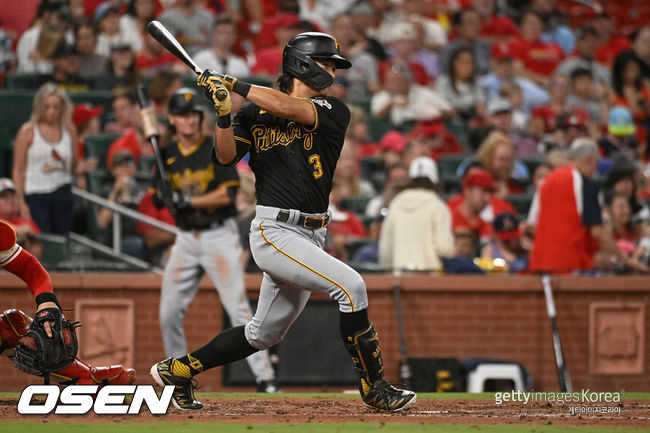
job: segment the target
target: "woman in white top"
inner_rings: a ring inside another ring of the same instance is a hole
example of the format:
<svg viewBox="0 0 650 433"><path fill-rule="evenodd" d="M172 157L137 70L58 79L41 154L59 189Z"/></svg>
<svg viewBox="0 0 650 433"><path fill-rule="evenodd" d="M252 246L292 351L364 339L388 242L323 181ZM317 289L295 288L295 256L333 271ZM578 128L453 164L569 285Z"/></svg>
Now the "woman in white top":
<svg viewBox="0 0 650 433"><path fill-rule="evenodd" d="M21 216L32 218L43 232L66 235L71 227L73 212L71 187L73 176L79 168L77 153L77 136L71 121L72 105L67 95L52 83L45 83L37 92L34 99L31 119L20 128L15 141L14 155L13 178L20 200Z"/></svg>

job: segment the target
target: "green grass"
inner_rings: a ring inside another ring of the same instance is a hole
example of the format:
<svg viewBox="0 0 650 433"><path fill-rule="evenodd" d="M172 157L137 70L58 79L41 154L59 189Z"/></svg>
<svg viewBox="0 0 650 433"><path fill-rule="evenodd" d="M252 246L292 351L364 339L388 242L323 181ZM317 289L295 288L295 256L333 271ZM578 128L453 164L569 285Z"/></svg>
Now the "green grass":
<svg viewBox="0 0 650 433"><path fill-rule="evenodd" d="M438 424L372 423L342 424L221 424L217 422L207 423L163 423L78 424L67 423L55 424L11 422L1 424L3 433L121 433L248 433L252 432L269 433L369 433L373 432L388 433L549 433L611 433L650 432L650 429L634 430L618 428L545 426L493 425L478 425Z"/></svg>

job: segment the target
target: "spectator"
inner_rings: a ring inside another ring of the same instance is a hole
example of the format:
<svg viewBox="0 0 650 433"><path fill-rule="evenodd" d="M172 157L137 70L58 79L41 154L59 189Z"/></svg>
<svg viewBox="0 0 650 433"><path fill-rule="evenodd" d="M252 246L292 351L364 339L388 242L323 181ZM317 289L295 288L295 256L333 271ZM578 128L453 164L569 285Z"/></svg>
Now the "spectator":
<svg viewBox="0 0 650 433"><path fill-rule="evenodd" d="M80 77L79 73L81 64L80 57L75 46L66 42L61 42L56 48L52 56L54 67L53 73L39 76L36 81L39 86L48 82L53 82L61 89L68 92L87 91L90 89L90 82Z"/></svg>
<svg viewBox="0 0 650 433"><path fill-rule="evenodd" d="M149 81L148 88L149 97L155 112L159 119L159 123L167 124L166 118L169 101L171 97L182 85L179 75L173 72L161 70Z"/></svg>
<svg viewBox="0 0 650 433"><path fill-rule="evenodd" d="M414 82L421 85L428 85L430 81L429 76L425 68L418 63L411 61L417 49L416 41L417 33L415 25L407 21L402 21L394 24L389 32L386 44L391 54L389 60L380 63L379 68L380 79L383 78L386 70L395 65L406 67L410 70Z"/></svg>
<svg viewBox="0 0 650 433"><path fill-rule="evenodd" d="M610 87L611 79L611 73L609 68L598 62L595 58L598 45L598 32L594 26L588 25L579 28L576 32L576 54L567 58L560 63L553 73L556 75L561 75L567 77L571 77L573 72L577 69L586 69L590 71L594 80L594 84L604 88Z"/></svg>
<svg viewBox="0 0 650 433"><path fill-rule="evenodd" d="M515 37L519 34L517 27L510 17L496 13L495 0L471 0L472 8L477 11L481 20L481 38L490 43L497 43L506 42Z"/></svg>
<svg viewBox="0 0 650 433"><path fill-rule="evenodd" d="M523 93L521 87L515 83L508 83L503 85L500 91L500 95L508 104L510 108L510 120L508 127L505 131L524 132L527 126L528 116L523 109ZM490 116L490 124L493 120L494 108L491 113L490 106L490 102L488 102L487 107L488 116ZM505 108L505 104L500 99L496 99L495 103ZM522 155L521 150L518 145L518 154ZM535 153L534 149L531 153Z"/></svg>
<svg viewBox="0 0 650 433"><path fill-rule="evenodd" d="M454 204L448 204L451 211L452 221L452 228L455 234L458 230L469 230L475 233L477 239L482 242L486 242L489 240L492 230L491 224L481 218L481 212L489 205L493 195L494 189L494 181L488 172L482 169L474 169L463 178L462 185L462 194L459 200L455 200Z"/></svg>
<svg viewBox="0 0 650 433"><path fill-rule="evenodd" d="M373 156L379 151L379 147L378 143L369 142L369 130L366 112L361 108L352 104L350 107L350 120L345 137L345 145L353 147L354 149L353 153L358 160L366 157Z"/></svg>
<svg viewBox="0 0 650 433"><path fill-rule="evenodd" d="M536 228L530 260L530 270L538 272L568 272L592 269L594 254L599 248L612 256L614 261L645 272L647 268L636 260L627 258L616 245L611 235L603 226L598 198L598 189L591 179L596 172L599 156L598 147L592 139L580 138L573 142L569 151L570 164L557 168L547 176L534 198L528 218L528 224Z"/></svg>
<svg viewBox="0 0 650 433"><path fill-rule="evenodd" d="M461 47L465 46L470 47L476 66L476 73L480 76L487 74L490 68L490 44L480 37L481 27L480 16L476 10L472 9L462 9L454 14L452 23L459 36L443 47L440 52L440 66L445 71L449 71L449 64L452 54Z"/></svg>
<svg viewBox="0 0 650 433"><path fill-rule="evenodd" d="M341 208L342 202L344 198L350 195L346 184L334 179L332 189L330 193L328 210L331 214L331 220L328 226L326 244L325 250L331 255L345 262L350 260L349 248L352 242L368 237L363 224L357 215Z"/></svg>
<svg viewBox="0 0 650 433"><path fill-rule="evenodd" d="M331 33L339 42L341 55L349 59L352 64L350 69L337 71L337 78L344 77L348 83L348 99L352 101L367 99L380 90L379 83L377 60L369 51L369 42L362 32L355 24L350 14L342 13L335 18L330 29Z"/></svg>
<svg viewBox="0 0 650 433"><path fill-rule="evenodd" d="M631 47L631 43L627 38L617 34L617 29L611 16L605 13L601 13L594 18L591 23L598 33L597 47L598 46L595 56L596 61L610 68L618 55Z"/></svg>
<svg viewBox="0 0 650 433"><path fill-rule="evenodd" d="M589 116L596 126L606 124L606 119L607 107L605 99L602 92L598 93L593 92L594 88L593 75L590 69L582 68L576 68L571 74L570 80L571 92L567 98L566 103L566 108L570 110L576 107L581 109L588 113Z"/></svg>
<svg viewBox="0 0 650 433"><path fill-rule="evenodd" d="M119 24L120 32L128 42L134 52L138 53L144 46L143 37L146 33L146 26L150 21L154 19L157 14L157 9L156 0L130 0L124 13L119 17Z"/></svg>
<svg viewBox="0 0 650 433"><path fill-rule="evenodd" d="M129 45L122 43L111 45L107 73L96 80L95 88L103 90L111 90L117 87L127 87L133 89L143 80L138 71L135 60L135 56Z"/></svg>
<svg viewBox="0 0 650 433"><path fill-rule="evenodd" d="M215 21L214 26L212 31L211 46L198 52L194 57L195 62L203 69L212 69L217 72L222 74L226 74L237 77L246 77L250 75L250 69L244 60L232 52L233 47L237 39L237 28L234 21L228 18L220 18Z"/></svg>
<svg viewBox="0 0 650 433"><path fill-rule="evenodd" d="M605 193L610 194L618 194L623 195L628 198L629 204L632 214L636 214L643 210L638 200L639 185L637 181L639 168L638 162L634 160L633 154L622 152L612 155L612 163L610 172L606 176L603 186Z"/></svg>
<svg viewBox="0 0 650 433"><path fill-rule="evenodd" d="M135 62L137 71L146 79L151 79L158 71L163 70L173 71L180 74L184 74L188 71L186 66L175 56L167 50L148 33L143 37L143 47L137 55Z"/></svg>
<svg viewBox="0 0 650 433"><path fill-rule="evenodd" d="M438 94L446 100L449 105L466 121L476 117L485 117L485 97L479 86L472 49L466 46L460 46L451 55L446 74L438 78L435 85L435 89Z"/></svg>
<svg viewBox="0 0 650 433"><path fill-rule="evenodd" d="M637 248L634 253L633 258L637 259L642 263L650 267L650 213L646 207L644 213L638 216L637 220L640 224L640 240L638 244Z"/></svg>
<svg viewBox="0 0 650 433"><path fill-rule="evenodd" d="M104 56L96 54L97 37L97 33L96 29L88 19L83 19L75 26L75 41L77 50L80 56L80 65L78 75L82 78L92 82L101 74L105 73L108 59Z"/></svg>
<svg viewBox="0 0 650 433"><path fill-rule="evenodd" d="M397 131L388 131L381 139L379 145L379 155L383 162L384 167L387 167L397 163L402 162L402 155L406 146L406 142L405 139L401 133Z"/></svg>
<svg viewBox="0 0 650 433"><path fill-rule="evenodd" d="M73 110L72 119L76 129L78 149L77 150L80 163L80 175L76 184L83 189L86 189L85 180L85 174L94 170L97 168L98 161L96 157L89 158L85 158L84 151L84 144L86 139L89 135L98 134L101 130L101 126L99 118L103 111L103 106L94 107L87 103L76 104Z"/></svg>
<svg viewBox="0 0 650 433"><path fill-rule="evenodd" d="M555 132L557 128L557 121L558 117L564 110L566 105L566 101L569 94L569 86L568 79L562 76L554 76L549 84L550 98L548 104L537 107L531 111L531 115L529 125L529 133L540 140L546 134L551 134Z"/></svg>
<svg viewBox="0 0 650 433"><path fill-rule="evenodd" d="M541 39L543 30L543 22L540 16L532 10L524 14L521 19L521 36L509 43L509 47L515 58L515 73L519 75L530 79L537 84L541 86L548 86L549 81L549 77L563 59L564 55L561 47L553 43L545 42Z"/></svg>
<svg viewBox="0 0 650 433"><path fill-rule="evenodd" d="M395 24L399 22L409 21L422 27L424 31L424 41L426 48L438 51L443 46L447 43L447 38L445 30L437 20L428 17L429 14L423 14L421 8L424 3L419 0L403 0L400 5L387 1L379 1L375 0L370 2L375 12L376 22L380 24L377 29L367 29L367 31L377 35L380 41L385 44L390 38L390 34Z"/></svg>
<svg viewBox="0 0 650 433"><path fill-rule="evenodd" d="M494 181L494 196L498 198L505 199L508 195L521 193L525 192L524 183L530 179L530 174L524 164L515 161L516 151L514 145L504 133L500 131L493 131L486 138L480 146L477 152L476 157L486 169Z"/></svg>
<svg viewBox="0 0 650 433"><path fill-rule="evenodd" d="M521 243L522 233L519 227L519 222L513 213L499 213L495 218L493 224L493 234L490 243L484 247L481 252L481 258L491 264L495 268L500 268L494 260L499 259L505 261L505 269L514 274L526 271L528 264L528 256Z"/></svg>
<svg viewBox="0 0 650 433"><path fill-rule="evenodd" d="M575 43L575 38L571 29L565 23L565 17L556 9L557 0L531 0L531 7L532 11L536 12L542 21L544 26L544 33L541 39L546 42L555 44L561 47L565 54L569 54L574 51Z"/></svg>
<svg viewBox="0 0 650 433"><path fill-rule="evenodd" d="M175 240L175 234L157 228L144 223L137 222L136 227L136 231L137 235L141 236L145 246L147 258L151 262L158 263L163 266L166 262L171 248ZM152 198L154 194L150 188L142 198L141 203L137 206L140 213L168 224L174 226L175 222L170 211L165 207L159 209L154 204Z"/></svg>
<svg viewBox="0 0 650 433"><path fill-rule="evenodd" d="M299 7L299 15L300 19L310 21L316 24L323 29L330 29L331 25L338 15L346 10L349 7L348 0L298 0Z"/></svg>
<svg viewBox="0 0 650 433"><path fill-rule="evenodd" d="M410 122L421 120L435 120L445 115L453 112L449 103L437 93L427 87L412 83L413 78L409 69L400 65L394 65L385 71L383 89L374 95L371 100L371 112L374 117L381 118L386 118L395 126L399 128Z"/></svg>
<svg viewBox="0 0 650 433"><path fill-rule="evenodd" d="M132 155L134 159L134 163L137 165L140 156L145 155L153 155L153 150L149 141L145 138L139 119L138 119L134 127L128 129L126 133L114 141L110 146L107 152L107 161L112 161L113 155L125 149L127 149Z"/></svg>
<svg viewBox="0 0 650 433"><path fill-rule="evenodd" d="M632 51L637 60L640 62L642 78L646 79L650 79L650 26L645 26L640 29L633 35L632 44Z"/></svg>
<svg viewBox="0 0 650 433"><path fill-rule="evenodd" d="M629 201L626 195L610 191L604 194L604 208L603 219L607 224L612 236L620 250L628 257L632 256L639 240L639 226L633 223L632 218L632 213Z"/></svg>
<svg viewBox="0 0 650 433"><path fill-rule="evenodd" d="M129 128L139 124L139 117L138 108L136 104L136 97L132 90L124 87L117 87L113 89L111 105L114 116L114 121L107 123L104 128L105 132L110 133L125 134Z"/></svg>
<svg viewBox="0 0 650 433"><path fill-rule="evenodd" d="M537 141L523 133L521 128L515 127L515 116L517 116L517 122L525 122L525 116L520 110L514 110L509 100L501 98L490 100L487 105L487 117L488 128L495 128L505 134L515 144L517 157L526 156L539 155L538 146ZM508 91L509 86L517 86L514 84L504 86L504 92Z"/></svg>
<svg viewBox="0 0 650 433"><path fill-rule="evenodd" d="M549 103L549 92L544 88L536 84L531 80L520 76L516 76L514 72L514 56L508 44L504 43L495 43L491 49L490 73L480 79L480 85L486 96L488 102L493 99L498 98L501 90L505 85L512 84L517 85L521 88L523 97L522 104L522 109L528 116L532 109L545 104Z"/></svg>
<svg viewBox="0 0 650 433"><path fill-rule="evenodd" d="M4 221L10 224L16 234L16 242L25 248L30 250L38 258L42 253L42 246L37 237L41 232L39 228L31 218L25 218L20 216L19 201L14 183L8 178L0 178L0 220Z"/></svg>
<svg viewBox="0 0 650 433"><path fill-rule="evenodd" d="M95 24L99 30L96 53L108 57L111 55L112 47L116 45L128 47L133 50L131 43L121 31L119 24L119 6L109 1L104 1L95 9L94 16L94 20Z"/></svg>
<svg viewBox="0 0 650 433"><path fill-rule="evenodd" d="M248 272L260 272L260 270L251 254L249 238L251 224L255 216L255 209L257 203L255 193L255 176L247 165L238 165L237 169L241 183L235 199L235 203L237 208L237 222L242 249L242 254L241 261L243 269Z"/></svg>
<svg viewBox="0 0 650 433"><path fill-rule="evenodd" d="M280 72L284 47L291 38L302 31L304 31L302 25L310 23L302 23L296 14L286 13L281 16L275 29L275 34L276 44L270 47L264 48L257 51L254 64L251 68L251 73L272 77L276 77Z"/></svg>
<svg viewBox="0 0 650 433"><path fill-rule="evenodd" d="M13 178L20 201L20 216L24 218L32 218L42 232L67 235L71 227L73 212L71 186L74 176L79 170L76 133L70 121L72 105L67 95L50 82L39 88L35 95L31 119L20 128L15 141L14 154Z"/></svg>
<svg viewBox="0 0 650 433"><path fill-rule="evenodd" d="M436 193L439 180L437 166L431 158L421 157L412 161L409 167L410 180L403 191L397 194L390 203L387 215L383 222L379 242L379 255L381 265L398 270L442 270L441 257L453 256L454 242L451 229L452 223L449 209Z"/></svg>
<svg viewBox="0 0 650 433"><path fill-rule="evenodd" d="M385 208L387 208L395 195L401 190L402 190L408 179L408 166L400 162L395 163L386 167L386 177L381 194L372 198L366 206L365 215L369 217L379 217Z"/></svg>
<svg viewBox="0 0 650 433"><path fill-rule="evenodd" d="M614 92L614 105L623 105L628 107L632 113L635 120L640 121L647 119L650 115L650 86L643 80L643 64L631 50L620 54L615 60L612 73L612 85Z"/></svg>
<svg viewBox="0 0 650 433"><path fill-rule="evenodd" d="M628 108L624 106L616 106L611 108L609 112L606 132L598 141L599 147L602 155L606 157L610 157L620 151L630 151L636 153L638 152L640 145L636 135L636 126L633 121L632 115Z"/></svg>
<svg viewBox="0 0 650 433"><path fill-rule="evenodd" d="M159 19L191 56L201 50L209 47L209 36L212 29L214 18L211 12L206 9L202 6L203 1L195 0L179 0L174 6L167 9L159 16Z"/></svg>
<svg viewBox="0 0 650 433"><path fill-rule="evenodd" d="M352 149L344 146L342 150L338 163L335 170L335 174L338 181L345 186L345 190L349 197L354 197L363 200L373 198L376 194L373 185L368 181L360 177L357 163Z"/></svg>
<svg viewBox="0 0 650 433"><path fill-rule="evenodd" d="M16 73L23 74L31 73L48 74L53 72L52 54L59 43L65 39L68 43L72 41L72 35L67 35L70 18L65 9L64 1L42 1L37 12L36 24L21 35L16 48L18 64Z"/></svg>
<svg viewBox="0 0 650 433"><path fill-rule="evenodd" d="M127 149L123 148L119 151L114 153L108 161L108 165L112 180L111 184L104 185L100 194L110 202L122 205L134 210L138 209L140 203L146 192L146 187L138 182L135 177L136 168L134 155ZM144 241L136 232L136 221L130 218L121 218L121 252L131 255L143 260L145 259ZM98 226L102 228L108 228L113 219L113 211L103 206L97 217Z"/></svg>

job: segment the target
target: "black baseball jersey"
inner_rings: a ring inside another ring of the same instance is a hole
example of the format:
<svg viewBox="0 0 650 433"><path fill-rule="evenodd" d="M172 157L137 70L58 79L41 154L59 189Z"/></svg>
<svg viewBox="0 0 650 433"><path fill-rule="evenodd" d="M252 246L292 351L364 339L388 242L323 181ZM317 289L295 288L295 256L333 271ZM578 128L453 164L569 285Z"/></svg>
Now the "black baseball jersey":
<svg viewBox="0 0 650 433"><path fill-rule="evenodd" d="M273 116L251 102L246 102L234 118L233 123L234 134L237 145L237 160L241 159L246 153L250 151L250 165L256 176L256 197L259 205L298 210L308 213L323 213L327 211L334 172L343 145L345 133L350 119L350 111L342 101L333 97L314 97L307 99L314 107L316 115L315 125L303 125L291 120Z"/></svg>
<svg viewBox="0 0 650 433"><path fill-rule="evenodd" d="M228 192L232 202L228 206L200 209L189 208L174 214L176 225L183 230L199 229L200 230L209 228L214 222L218 223L237 214L235 203L236 192L240 184L238 174L234 166L225 167L215 163L213 141L211 137L202 136L197 146L189 151L182 150L176 140L161 149L161 154L166 173L171 182L172 190L193 196L202 195L215 190L225 184L228 188Z"/></svg>

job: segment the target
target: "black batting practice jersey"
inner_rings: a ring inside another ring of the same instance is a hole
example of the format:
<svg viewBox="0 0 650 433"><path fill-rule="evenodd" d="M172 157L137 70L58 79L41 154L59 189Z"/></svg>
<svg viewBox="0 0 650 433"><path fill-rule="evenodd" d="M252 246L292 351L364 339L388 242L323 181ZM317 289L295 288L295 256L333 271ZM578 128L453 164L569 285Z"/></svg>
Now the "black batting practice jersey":
<svg viewBox="0 0 650 433"><path fill-rule="evenodd" d="M345 133L350 119L350 112L347 106L336 97L318 97L308 98L314 107L316 115L315 125L301 125L292 120L275 117L249 101L245 103L232 121L237 149L237 159L241 159L246 153L250 151L250 165L256 176L256 195L258 204L286 209L295 209L307 213L323 213L327 211L334 172L343 145Z"/></svg>
<svg viewBox="0 0 650 433"><path fill-rule="evenodd" d="M171 182L172 190L193 196L203 195L217 189L223 185L227 186L231 202L228 206L200 209L188 208L179 213L174 214L176 225L183 230L197 229L202 230L210 228L214 223L220 223L225 219L236 215L235 197L240 183L237 171L234 166L225 167L216 163L213 157L213 141L211 137L202 136L197 146L187 151L182 150L177 141L172 142L161 149L161 154L167 175Z"/></svg>

